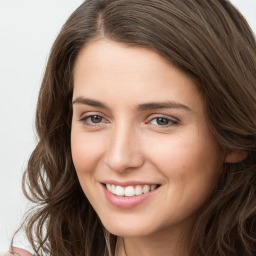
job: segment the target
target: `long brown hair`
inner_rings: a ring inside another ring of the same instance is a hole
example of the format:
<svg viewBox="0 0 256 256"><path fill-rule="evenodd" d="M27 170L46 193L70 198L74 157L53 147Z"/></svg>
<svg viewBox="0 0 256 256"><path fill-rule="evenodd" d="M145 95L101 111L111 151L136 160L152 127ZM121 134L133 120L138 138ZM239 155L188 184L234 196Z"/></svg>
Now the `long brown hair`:
<svg viewBox="0 0 256 256"><path fill-rule="evenodd" d="M87 0L74 12L63 27L54 44L47 65L39 96L36 117L36 127L39 141L30 158L23 180L24 193L35 206L27 215L24 225L28 239L37 255L48 254L56 256L93 256L112 255L115 247L116 237L105 230L98 217L80 187L71 158L70 135L72 111L73 69L77 56L86 43L96 38L103 37L132 46L146 47L155 51L181 70L194 78L204 95L209 126L220 145L228 150L242 150L247 152L247 158L241 163L224 165L217 189L201 211L193 230L190 255L206 256L256 256L256 41L244 17L226 0Z"/></svg>

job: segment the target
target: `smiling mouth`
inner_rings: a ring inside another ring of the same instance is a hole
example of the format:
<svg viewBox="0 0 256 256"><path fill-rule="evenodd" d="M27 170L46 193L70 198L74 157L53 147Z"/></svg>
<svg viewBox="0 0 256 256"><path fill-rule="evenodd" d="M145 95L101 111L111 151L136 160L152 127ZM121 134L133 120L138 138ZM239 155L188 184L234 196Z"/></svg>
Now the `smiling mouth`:
<svg viewBox="0 0 256 256"><path fill-rule="evenodd" d="M157 189L160 185L155 184L153 185L144 185L128 186L124 187L119 185L109 184L105 184L106 187L109 192L115 195L120 196L131 197L140 195L145 194Z"/></svg>

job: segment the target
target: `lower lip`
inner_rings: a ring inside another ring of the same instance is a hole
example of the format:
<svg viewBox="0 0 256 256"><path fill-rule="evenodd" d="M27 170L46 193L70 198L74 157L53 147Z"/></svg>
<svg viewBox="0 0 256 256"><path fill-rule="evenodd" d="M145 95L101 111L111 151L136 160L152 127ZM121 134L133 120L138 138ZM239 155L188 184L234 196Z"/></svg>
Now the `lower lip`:
<svg viewBox="0 0 256 256"><path fill-rule="evenodd" d="M118 196L114 194L113 194L109 191L107 189L105 185L103 185L104 192L107 199L111 204L117 207L126 209L135 207L136 206L140 204L144 201L152 196L153 196L158 189L156 189L147 193L139 195L131 196L133 197Z"/></svg>

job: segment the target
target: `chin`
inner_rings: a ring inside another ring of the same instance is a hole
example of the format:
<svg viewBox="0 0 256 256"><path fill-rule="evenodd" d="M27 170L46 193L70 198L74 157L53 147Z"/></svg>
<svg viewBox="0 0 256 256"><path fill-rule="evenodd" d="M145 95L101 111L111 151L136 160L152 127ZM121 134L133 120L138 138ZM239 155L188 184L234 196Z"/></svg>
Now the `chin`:
<svg viewBox="0 0 256 256"><path fill-rule="evenodd" d="M110 228L112 229L107 229L111 234L121 237L142 237L150 235L150 233L149 233L144 230L137 230L137 229L135 230L131 228L126 228L128 229L122 228Z"/></svg>
<svg viewBox="0 0 256 256"><path fill-rule="evenodd" d="M148 224L144 223L137 224L133 223L134 224L129 223L128 221L124 223L124 221L121 223L106 223L102 222L104 226L111 234L122 237L138 237L147 236L154 232L152 228L152 223L150 224L149 222Z"/></svg>

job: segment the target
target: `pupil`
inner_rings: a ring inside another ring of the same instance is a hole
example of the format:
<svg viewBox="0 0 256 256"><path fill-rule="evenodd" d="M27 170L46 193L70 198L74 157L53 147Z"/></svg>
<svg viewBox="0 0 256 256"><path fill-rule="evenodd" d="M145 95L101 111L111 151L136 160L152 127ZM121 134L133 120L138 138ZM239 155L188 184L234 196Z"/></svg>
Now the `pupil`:
<svg viewBox="0 0 256 256"><path fill-rule="evenodd" d="M160 125L167 125L168 123L168 119L164 118L158 118L157 120L157 124Z"/></svg>
<svg viewBox="0 0 256 256"><path fill-rule="evenodd" d="M102 121L102 117L101 117L97 115L93 115L95 116L91 116L93 117L91 118L93 123L98 123Z"/></svg>

